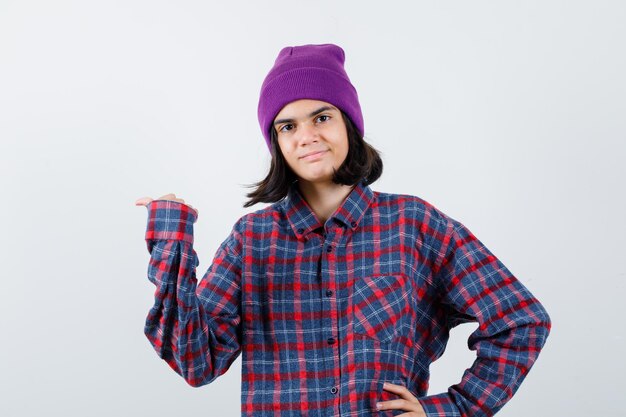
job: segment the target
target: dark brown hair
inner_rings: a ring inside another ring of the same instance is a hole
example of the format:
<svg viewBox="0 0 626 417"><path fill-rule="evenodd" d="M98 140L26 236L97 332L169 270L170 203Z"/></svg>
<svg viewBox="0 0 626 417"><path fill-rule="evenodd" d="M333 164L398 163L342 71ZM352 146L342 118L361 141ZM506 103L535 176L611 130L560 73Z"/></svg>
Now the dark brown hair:
<svg viewBox="0 0 626 417"><path fill-rule="evenodd" d="M334 183L353 186L363 179L367 185L374 182L382 175L383 165L379 151L367 143L346 114L341 110L342 117L346 126L348 141L348 153L342 165L334 171L332 179ZM259 202L272 203L279 201L287 195L290 185L299 179L286 162L277 142L277 133L273 125L270 134L271 153L272 157L269 172L263 180L247 186L257 188L245 196L251 199L242 206L247 208Z"/></svg>

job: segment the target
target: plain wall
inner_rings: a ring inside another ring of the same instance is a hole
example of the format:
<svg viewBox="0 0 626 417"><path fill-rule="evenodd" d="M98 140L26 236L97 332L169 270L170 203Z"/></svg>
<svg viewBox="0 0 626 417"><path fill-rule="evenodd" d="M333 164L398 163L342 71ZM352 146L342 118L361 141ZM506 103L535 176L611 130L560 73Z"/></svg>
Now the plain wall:
<svg viewBox="0 0 626 417"><path fill-rule="evenodd" d="M207 386L194 389L158 358L142 331L153 300L154 287L147 279L148 254L144 239L147 210L133 204L140 197L173 193L200 210L195 232L199 277L206 271L218 246L240 216L265 205L244 209L246 185L264 178L271 160L255 117L260 86L281 47L310 43L337 43L346 51L346 69L359 94L365 122L365 138L382 153L385 171L373 190L418 195L470 228L542 302L554 322L547 344L515 396L498 414L502 416L626 416L623 400L626 342L621 308L624 299L626 111L625 4L620 1L450 1L446 2L282 1L0 1L0 6L0 171L1 271L0 416L160 416L181 415L239 416L241 357L224 376ZM477 325L465 324L453 330L445 355L432 365L430 394L446 391L472 363L476 353L467 349L467 338Z"/></svg>

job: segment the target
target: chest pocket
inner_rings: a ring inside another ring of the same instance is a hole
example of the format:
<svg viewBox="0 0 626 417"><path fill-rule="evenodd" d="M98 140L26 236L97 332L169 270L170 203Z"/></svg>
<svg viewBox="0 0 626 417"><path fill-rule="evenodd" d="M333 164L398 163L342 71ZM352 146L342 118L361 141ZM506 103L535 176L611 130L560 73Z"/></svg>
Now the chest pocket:
<svg viewBox="0 0 626 417"><path fill-rule="evenodd" d="M356 337L365 337L375 339L382 343L388 343L401 336L411 338L415 330L416 320L416 300L413 286L409 278L403 274L380 275L357 278L354 283L351 306L352 329Z"/></svg>

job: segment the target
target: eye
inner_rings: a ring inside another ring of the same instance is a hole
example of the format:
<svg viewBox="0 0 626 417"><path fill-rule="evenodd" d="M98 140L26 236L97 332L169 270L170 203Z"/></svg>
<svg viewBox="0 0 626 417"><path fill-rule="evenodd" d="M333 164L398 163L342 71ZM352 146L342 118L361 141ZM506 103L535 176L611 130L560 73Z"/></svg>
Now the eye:
<svg viewBox="0 0 626 417"><path fill-rule="evenodd" d="M323 118L327 118L326 120L330 118L330 116L326 115L320 115L318 118L318 119ZM325 121L324 119L323 121Z"/></svg>
<svg viewBox="0 0 626 417"><path fill-rule="evenodd" d="M287 125L283 125L279 130L279 132L287 131L285 130L286 127L290 127L293 125L289 124L285 124ZM287 129L287 130L291 130L292 129Z"/></svg>

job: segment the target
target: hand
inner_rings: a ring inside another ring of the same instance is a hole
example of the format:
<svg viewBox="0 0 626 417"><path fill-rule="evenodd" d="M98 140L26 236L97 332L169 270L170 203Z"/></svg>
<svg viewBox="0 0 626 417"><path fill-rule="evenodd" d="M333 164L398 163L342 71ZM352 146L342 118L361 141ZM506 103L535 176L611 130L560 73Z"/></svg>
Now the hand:
<svg viewBox="0 0 626 417"><path fill-rule="evenodd" d="M171 193L160 197L156 200L167 200L179 202L188 206L195 212L196 216L197 219L199 212L199 211L191 206L191 205L185 203L183 199L177 198L176 199L175 194ZM147 206L150 202L154 201L152 198L148 197L143 197L136 200L135 205L140 206L140 205Z"/></svg>
<svg viewBox="0 0 626 417"><path fill-rule="evenodd" d="M426 414L423 408L415 396L405 387L401 385L398 385L385 382L382 389L392 392L402 397L399 399L391 400L377 403L378 409L381 410L397 409L410 412L398 415L397 417L426 417Z"/></svg>

